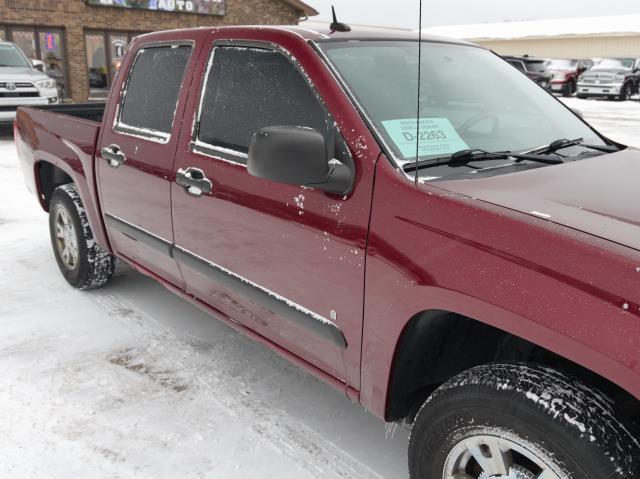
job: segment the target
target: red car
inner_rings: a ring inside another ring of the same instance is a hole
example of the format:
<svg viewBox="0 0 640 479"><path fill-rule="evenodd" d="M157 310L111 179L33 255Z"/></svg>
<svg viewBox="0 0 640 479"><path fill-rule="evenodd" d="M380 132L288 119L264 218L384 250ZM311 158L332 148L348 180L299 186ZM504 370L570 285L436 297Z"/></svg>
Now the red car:
<svg viewBox="0 0 640 479"><path fill-rule="evenodd" d="M15 140L28 185L50 217L51 240L60 271L71 285L82 290L107 284L117 257L230 325L300 365L386 421L414 423L409 446L409 469L412 478L592 479L640 477L640 450L636 428L640 412L640 226L639 199L640 151L610 141L492 52L475 45L429 36L420 45L422 67L418 92L418 41L412 32L384 31L318 32L296 27L231 27L160 32L137 37L130 47L106 104L20 109L15 124Z"/></svg>
<svg viewBox="0 0 640 479"><path fill-rule="evenodd" d="M553 75L551 82L551 91L555 93L560 93L565 97L571 97L577 90L577 86L578 78L586 71L593 66L593 61L588 59L552 59L547 62L547 68Z"/></svg>

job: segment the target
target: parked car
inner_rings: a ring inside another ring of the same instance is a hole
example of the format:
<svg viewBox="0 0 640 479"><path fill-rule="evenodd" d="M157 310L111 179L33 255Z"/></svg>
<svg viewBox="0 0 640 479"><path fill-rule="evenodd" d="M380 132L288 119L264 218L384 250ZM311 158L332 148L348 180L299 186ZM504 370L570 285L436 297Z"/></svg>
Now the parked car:
<svg viewBox="0 0 640 479"><path fill-rule="evenodd" d="M543 88L550 89L550 86L553 75L547 68L546 61L545 59L530 57L526 55L521 57L505 56L504 59L514 67L522 72Z"/></svg>
<svg viewBox="0 0 640 479"><path fill-rule="evenodd" d="M64 74L60 69L56 63L52 63L50 68L47 68L46 63L38 59L30 58L29 60L35 69L44 73L50 78L52 78L56 83L56 87L58 91L58 100L60 101L64 100L65 83L65 79Z"/></svg>
<svg viewBox="0 0 640 479"><path fill-rule="evenodd" d="M89 289L108 283L117 257L204 310L308 370L384 420L414 423L408 448L411 478L640 478L640 448L635 427L640 414L640 236L636 179L640 174L640 151L612 142L489 50L465 42L423 37L420 115L416 116L418 46L416 34L391 30L314 31L295 27L216 27L153 33L136 37L126 55L105 105L20 108L14 128L18 154L28 186L48 214L53 251L61 273L74 288Z"/></svg>
<svg viewBox="0 0 640 479"><path fill-rule="evenodd" d="M607 58L601 60L599 63L579 77L577 98L602 97L623 101L626 100L631 96L639 92L640 82L640 58Z"/></svg>
<svg viewBox="0 0 640 479"><path fill-rule="evenodd" d="M34 67L23 53L15 44L0 40L0 123L12 122L15 117L17 107L24 105L45 105L59 102L56 86L56 82Z"/></svg>
<svg viewBox="0 0 640 479"><path fill-rule="evenodd" d="M550 59L547 63L547 68L553 75L550 83L552 92L556 93L560 93L565 97L569 97L576 93L578 77L593 66L593 61L589 59Z"/></svg>

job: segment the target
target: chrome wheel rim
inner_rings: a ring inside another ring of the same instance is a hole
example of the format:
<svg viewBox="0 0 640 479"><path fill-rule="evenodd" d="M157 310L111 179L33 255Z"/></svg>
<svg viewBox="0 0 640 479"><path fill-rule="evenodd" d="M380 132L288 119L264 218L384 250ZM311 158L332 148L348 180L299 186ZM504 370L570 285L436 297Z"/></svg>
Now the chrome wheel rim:
<svg viewBox="0 0 640 479"><path fill-rule="evenodd" d="M525 445L525 441L520 441L516 438L510 439L501 436L483 435L475 435L459 442L451 451L446 460L443 472L443 479L564 479L559 473L559 468L541 451L536 451L534 447Z"/></svg>
<svg viewBox="0 0 640 479"><path fill-rule="evenodd" d="M65 268L69 270L76 269L78 262L78 245L77 236L73 221L65 208L60 205L56 205L54 211L54 226L55 242L58 254Z"/></svg>

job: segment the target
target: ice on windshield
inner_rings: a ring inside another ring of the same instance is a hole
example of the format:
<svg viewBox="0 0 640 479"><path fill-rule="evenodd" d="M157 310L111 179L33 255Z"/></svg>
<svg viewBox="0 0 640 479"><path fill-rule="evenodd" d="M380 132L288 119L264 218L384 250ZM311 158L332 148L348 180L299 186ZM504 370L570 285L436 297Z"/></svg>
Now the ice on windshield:
<svg viewBox="0 0 640 479"><path fill-rule="evenodd" d="M559 59L553 59L548 62L548 69L573 69L577 67L578 62L577 60Z"/></svg>
<svg viewBox="0 0 640 479"><path fill-rule="evenodd" d="M417 146L421 160L446 155L468 148L490 151L525 151L550 143L559 138L584 138L586 142L602 144L598 136L569 110L536 84L508 63L488 50L471 46L440 43L423 42L421 67L420 102L418 109L418 42L396 41L365 41L335 42L318 43L340 76L398 164L405 164L415 160ZM418 146L416 119L435 121L437 135L421 133ZM407 128L405 138L401 124ZM413 138L409 136L413 126Z"/></svg>
<svg viewBox="0 0 640 479"><path fill-rule="evenodd" d="M604 59L592 69L627 69L632 70L634 63L634 59Z"/></svg>

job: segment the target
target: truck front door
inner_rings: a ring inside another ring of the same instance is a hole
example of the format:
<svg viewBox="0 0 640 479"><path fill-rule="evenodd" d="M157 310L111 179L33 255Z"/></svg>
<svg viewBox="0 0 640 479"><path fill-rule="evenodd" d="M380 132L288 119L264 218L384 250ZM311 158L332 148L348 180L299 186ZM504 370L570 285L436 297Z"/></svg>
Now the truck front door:
<svg viewBox="0 0 640 479"><path fill-rule="evenodd" d="M171 256L173 239L170 190L175 152L180 126L180 121L186 94L180 95L182 83L189 78L188 65L194 47L190 40L138 45L138 50L129 55L129 60L120 73L126 76L118 80L111 95L102 133L97 145L98 181L102 207L112 246L118 253L178 287L184 286L177 264Z"/></svg>
<svg viewBox="0 0 640 479"><path fill-rule="evenodd" d="M185 278L187 291L235 320L244 324L299 357L354 387L358 388L363 306L365 253L375 160L379 150L343 93L331 98L335 108L342 110L346 142L326 105L317 98L317 91L301 73L300 66L272 43L224 41L213 45L209 62L195 78L203 78L197 97L189 100L195 114L192 120L185 118L184 124L194 123L193 131L183 131L175 166L176 173L201 180L193 187L179 181L172 186L175 254ZM346 195L333 195L314 189L271 182L251 176L246 167L248 146L253 135L259 128L276 125L294 125L315 128L324 134L335 158L344 163L352 161L357 173L352 191ZM320 75L317 86L340 91L317 55L307 53L315 61L301 66ZM313 50L305 45L286 45L287 51L295 55L296 49Z"/></svg>

